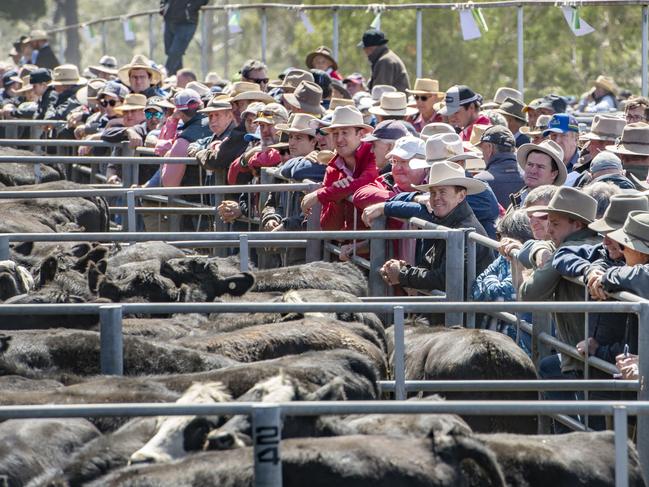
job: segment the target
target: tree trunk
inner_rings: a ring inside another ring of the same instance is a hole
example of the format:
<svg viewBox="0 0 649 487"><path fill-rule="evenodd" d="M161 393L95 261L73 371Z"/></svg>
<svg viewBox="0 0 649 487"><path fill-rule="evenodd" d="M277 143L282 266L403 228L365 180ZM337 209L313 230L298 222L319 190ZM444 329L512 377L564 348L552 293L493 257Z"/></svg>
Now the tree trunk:
<svg viewBox="0 0 649 487"><path fill-rule="evenodd" d="M59 61L74 64L78 66L81 64L80 44L80 34L78 28L65 30L66 45L63 59ZM78 8L78 0L57 0L58 7L55 11L54 20L56 24L59 20L64 25L71 25L79 23Z"/></svg>

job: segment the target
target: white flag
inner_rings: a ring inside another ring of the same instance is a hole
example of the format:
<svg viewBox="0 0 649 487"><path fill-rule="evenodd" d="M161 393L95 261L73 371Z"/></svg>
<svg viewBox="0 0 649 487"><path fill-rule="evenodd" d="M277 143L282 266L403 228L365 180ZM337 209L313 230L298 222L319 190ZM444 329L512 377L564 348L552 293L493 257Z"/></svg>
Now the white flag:
<svg viewBox="0 0 649 487"><path fill-rule="evenodd" d="M132 20L130 19L124 19L122 23L123 23L123 26L124 38L126 42L134 42L136 39L136 37L132 27Z"/></svg>
<svg viewBox="0 0 649 487"><path fill-rule="evenodd" d="M564 18L575 36L581 36L588 35L596 30L591 26L584 20L579 17L578 11L576 8L565 6L561 7Z"/></svg>
<svg viewBox="0 0 649 487"><path fill-rule="evenodd" d="M470 9L459 9L461 27L462 35L464 40L472 40L481 37L481 33L478 25Z"/></svg>
<svg viewBox="0 0 649 487"><path fill-rule="evenodd" d="M306 12L304 11L300 11L299 14L301 20L308 34L311 34L315 32L315 30Z"/></svg>

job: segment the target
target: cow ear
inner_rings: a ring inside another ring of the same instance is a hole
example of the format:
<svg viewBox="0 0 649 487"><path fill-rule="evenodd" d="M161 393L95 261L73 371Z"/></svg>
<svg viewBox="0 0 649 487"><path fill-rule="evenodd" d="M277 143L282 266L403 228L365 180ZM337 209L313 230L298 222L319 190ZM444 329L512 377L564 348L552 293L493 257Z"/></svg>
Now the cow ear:
<svg viewBox="0 0 649 487"><path fill-rule="evenodd" d="M74 246L73 245L71 252L73 256L80 258L86 254L91 250L91 245L88 243L80 243Z"/></svg>
<svg viewBox="0 0 649 487"><path fill-rule="evenodd" d="M91 261L88 265L87 272L88 287L91 293L96 293L98 286L99 282L99 279L102 274L97 267L95 263Z"/></svg>
<svg viewBox="0 0 649 487"><path fill-rule="evenodd" d="M215 424L212 421L205 417L195 417L185 428L183 434L183 449L186 451L197 451L202 450L210 431L215 428Z"/></svg>
<svg viewBox="0 0 649 487"><path fill-rule="evenodd" d="M222 279L223 287L221 287L222 292L218 295L228 294L234 296L241 296L251 289L255 283L254 275L250 273L242 273L237 275Z"/></svg>
<svg viewBox="0 0 649 487"><path fill-rule="evenodd" d="M40 271L40 286L43 286L49 282L53 281L57 272L58 268L58 262L55 256L50 256L44 260L41 264Z"/></svg>
<svg viewBox="0 0 649 487"><path fill-rule="evenodd" d="M98 296L109 299L114 302L118 302L120 295L120 291L117 285L112 282L103 274L98 280L97 289Z"/></svg>
<svg viewBox="0 0 649 487"><path fill-rule="evenodd" d="M14 253L15 252L25 256L30 255L33 250L35 242L22 242L24 243L17 244L13 246Z"/></svg>
<svg viewBox="0 0 649 487"><path fill-rule="evenodd" d="M96 263L96 267L99 271L100 273L105 274L107 270L107 267L108 263L106 259L102 259Z"/></svg>

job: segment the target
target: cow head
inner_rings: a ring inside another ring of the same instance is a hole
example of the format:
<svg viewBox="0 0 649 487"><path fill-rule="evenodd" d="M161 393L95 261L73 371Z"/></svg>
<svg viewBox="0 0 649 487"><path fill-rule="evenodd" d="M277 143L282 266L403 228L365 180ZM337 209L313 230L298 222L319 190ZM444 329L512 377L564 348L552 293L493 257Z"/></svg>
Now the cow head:
<svg viewBox="0 0 649 487"><path fill-rule="evenodd" d="M13 296L26 293L34 288L34 279L27 269L10 260L0 261L0 300L5 300Z"/></svg>
<svg viewBox="0 0 649 487"><path fill-rule="evenodd" d="M131 298L136 298L145 300L151 302L174 302L182 300L183 293L174 284L170 279L163 277L156 273L147 271L132 273L124 279L118 280L114 282L107 276L100 276L97 281L97 291L99 296L110 300L116 302Z"/></svg>
<svg viewBox="0 0 649 487"><path fill-rule="evenodd" d="M207 435L211 430L219 425L220 418L189 416L158 417L154 436L141 448L132 454L129 460L129 464L146 463L162 463L185 457L189 452L200 450L205 442ZM191 386L176 403L180 404L205 404L230 401L231 397L221 382L213 383L198 383Z"/></svg>

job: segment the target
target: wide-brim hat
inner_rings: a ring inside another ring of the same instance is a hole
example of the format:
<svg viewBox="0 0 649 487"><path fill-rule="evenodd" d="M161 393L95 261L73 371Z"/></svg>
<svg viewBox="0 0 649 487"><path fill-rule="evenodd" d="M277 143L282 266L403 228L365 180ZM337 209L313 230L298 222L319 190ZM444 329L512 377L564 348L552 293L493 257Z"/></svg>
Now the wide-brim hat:
<svg viewBox="0 0 649 487"><path fill-rule="evenodd" d="M335 129L341 128L354 127L362 129L373 130L373 127L365 123L361 112L357 108L350 106L341 106L343 107L338 107L334 110L332 119L330 125L320 129L325 132L329 132Z"/></svg>
<svg viewBox="0 0 649 487"><path fill-rule="evenodd" d="M552 117L551 115L540 115L536 121L535 127L533 128L526 126L520 127L519 131L525 135L536 136L542 135L547 128L550 121Z"/></svg>
<svg viewBox="0 0 649 487"><path fill-rule="evenodd" d="M54 68L52 75L52 81L50 82L50 86L76 86L83 85L87 82L86 78L80 76L77 66L70 64L64 64Z"/></svg>
<svg viewBox="0 0 649 487"><path fill-rule="evenodd" d="M649 254L649 212L643 211L632 211L628 215L623 227L606 235L613 240L624 246L645 254Z"/></svg>
<svg viewBox="0 0 649 487"><path fill-rule="evenodd" d="M328 110L329 111L333 112L337 107L342 106L356 106L353 100L349 99L335 98L331 98Z"/></svg>
<svg viewBox="0 0 649 487"><path fill-rule="evenodd" d="M633 195L622 194L618 195L613 195L610 200L609 205L602 218L596 220L588 226L590 229L596 232L604 234L623 228L625 222L629 214L633 211L649 211L649 201L645 195Z"/></svg>
<svg viewBox="0 0 649 487"><path fill-rule="evenodd" d="M427 78L417 78L414 85L413 89L405 89L406 93L417 95L435 95L439 97L444 96L446 92L441 92L439 89L439 84L438 80Z"/></svg>
<svg viewBox="0 0 649 487"><path fill-rule="evenodd" d="M331 61L333 70L337 70L338 68L337 61L335 60L331 51L328 47L324 46L320 46L315 50L309 53L306 57L305 63L308 68L313 69L313 59L318 55L324 56Z"/></svg>
<svg viewBox="0 0 649 487"><path fill-rule="evenodd" d="M548 204L541 206L531 206L525 209L528 214L539 213L554 213L569 217L589 224L595 220L597 208L597 201L579 189L564 186L560 186L557 190Z"/></svg>
<svg viewBox="0 0 649 487"><path fill-rule="evenodd" d="M294 93L285 93L283 96L284 100L292 106L298 108L304 112L307 113L320 116L325 113L325 108L321 105L323 92L321 87L314 82L306 81L302 81L297 87Z"/></svg>
<svg viewBox="0 0 649 487"><path fill-rule="evenodd" d="M624 128L622 135L614 145L606 146L606 150L619 154L632 155L649 156L649 124L642 122L634 122L636 123L627 124Z"/></svg>
<svg viewBox="0 0 649 487"><path fill-rule="evenodd" d="M369 113L381 116L411 116L417 113L417 109L408 107L406 95L400 92L390 92L382 94L380 101L380 105L369 108Z"/></svg>
<svg viewBox="0 0 649 487"><path fill-rule="evenodd" d="M148 72L151 78L150 85L156 85L162 81L162 74L158 69L153 67L150 61L143 55L135 55L129 64L125 65L118 69L117 76L125 85L130 87L129 72L133 69L143 69Z"/></svg>
<svg viewBox="0 0 649 487"><path fill-rule="evenodd" d="M563 184L567 177L567 169L565 164L563 161L563 149L555 142L549 139L547 139L538 144L529 143L521 145L518 149L516 154L517 160L521 169L524 169L527 162L527 158L530 152L539 151L549 155L556 164L558 168L559 173L553 184L558 186Z"/></svg>
<svg viewBox="0 0 649 487"><path fill-rule="evenodd" d="M217 95L211 99L205 108L198 110L199 113L210 113L219 111L223 111L232 110L232 106L227 95Z"/></svg>
<svg viewBox="0 0 649 487"><path fill-rule="evenodd" d="M317 118L312 115L304 113L298 113L293 116L290 124L278 124L275 126L276 130L285 133L304 134L312 136L315 136L317 130L320 126Z"/></svg>
<svg viewBox="0 0 649 487"><path fill-rule="evenodd" d="M43 30L37 29L38 30L33 30L30 32L29 39L31 41L43 40L47 40L48 36L47 32Z"/></svg>
<svg viewBox="0 0 649 487"><path fill-rule="evenodd" d="M20 94L25 93L31 90L34 86L29 83L30 76L28 75L20 79L21 87L21 88L13 90L16 94Z"/></svg>
<svg viewBox="0 0 649 487"><path fill-rule="evenodd" d="M626 123L625 119L617 116L606 114L598 114L593 117L590 131L584 134L580 135L579 140L593 140L616 141L622 134Z"/></svg>
<svg viewBox="0 0 649 487"><path fill-rule="evenodd" d="M613 95L617 95L619 90L613 78L603 75L599 75L593 84L594 86L602 89L613 94Z"/></svg>
<svg viewBox="0 0 649 487"><path fill-rule="evenodd" d="M446 160L447 161L436 162L430 167L428 183L421 185L413 185L414 188L420 191L428 191L431 187L448 186L458 186L463 187L467 190L467 195L477 194L486 190L487 186L481 181L472 178L466 177L464 168L458 164L454 162Z"/></svg>
<svg viewBox="0 0 649 487"><path fill-rule="evenodd" d="M450 125L442 122L434 122L424 126L420 133L420 138L425 139L437 134L450 133L455 134L456 132L454 128ZM475 130L475 124L474 127Z"/></svg>
<svg viewBox="0 0 649 487"><path fill-rule="evenodd" d="M144 110L146 107L147 99L145 95L133 93L129 93L125 98L123 104L115 108L115 111L119 114L127 111L140 110Z"/></svg>
<svg viewBox="0 0 649 487"><path fill-rule="evenodd" d="M88 83L77 91L76 96L77 100L83 105L87 104L89 100L96 100L98 95L101 90L105 85L106 81L102 79L95 78L88 81Z"/></svg>
<svg viewBox="0 0 649 487"><path fill-rule="evenodd" d="M510 97L508 97L501 103L499 108L495 109L496 112L506 116L510 116L522 122L527 122L527 119L523 109L526 106L520 101Z"/></svg>
<svg viewBox="0 0 649 487"><path fill-rule="evenodd" d="M523 94L519 90L509 87L499 87L496 92L494 98L493 102L497 104L497 105L501 105L507 98L511 98L518 101L523 102Z"/></svg>
<svg viewBox="0 0 649 487"><path fill-rule="evenodd" d="M294 92L298 85L303 81L307 81L314 82L314 76L310 71L294 68L286 74L281 83L279 87L283 90L284 93L289 93Z"/></svg>
<svg viewBox="0 0 649 487"><path fill-rule="evenodd" d="M268 94L264 92L259 89L259 87L255 83L256 89L242 92L233 97L229 100L230 102L245 101L260 101L266 103L271 103L276 102L274 98Z"/></svg>
<svg viewBox="0 0 649 487"><path fill-rule="evenodd" d="M105 55L100 58L98 65L91 66L90 65L88 69L94 74L107 74L112 76L116 76L118 71L117 66L117 61L115 57L107 55Z"/></svg>

